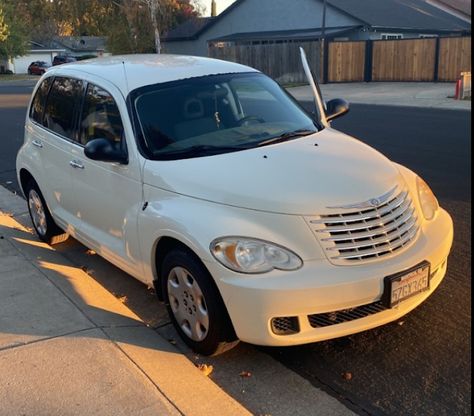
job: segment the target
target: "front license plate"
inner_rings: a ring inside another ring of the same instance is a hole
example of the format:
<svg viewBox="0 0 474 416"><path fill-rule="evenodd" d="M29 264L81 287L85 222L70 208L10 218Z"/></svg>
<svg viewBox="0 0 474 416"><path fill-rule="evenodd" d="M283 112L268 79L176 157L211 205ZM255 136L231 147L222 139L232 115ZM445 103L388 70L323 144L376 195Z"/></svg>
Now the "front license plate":
<svg viewBox="0 0 474 416"><path fill-rule="evenodd" d="M401 302L421 292L429 290L430 286L430 262L425 261L420 264L408 270L384 278L384 288L383 303L388 307L392 308Z"/></svg>

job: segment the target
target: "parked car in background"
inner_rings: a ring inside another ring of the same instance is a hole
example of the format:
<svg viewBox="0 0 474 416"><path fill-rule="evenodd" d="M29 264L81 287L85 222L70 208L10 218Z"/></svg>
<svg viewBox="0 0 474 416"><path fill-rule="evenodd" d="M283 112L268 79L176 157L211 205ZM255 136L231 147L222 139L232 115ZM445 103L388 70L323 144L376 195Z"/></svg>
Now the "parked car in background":
<svg viewBox="0 0 474 416"><path fill-rule="evenodd" d="M51 65L44 61L34 61L29 65L28 70L28 74L33 75L43 75L51 66Z"/></svg>
<svg viewBox="0 0 474 416"><path fill-rule="evenodd" d="M53 62L53 66L62 65L60 64L75 62L78 60L76 58L71 56L58 55L54 57Z"/></svg>
<svg viewBox="0 0 474 416"><path fill-rule="evenodd" d="M42 240L49 243L68 234L147 285L154 286L159 297L165 302L172 322L186 343L201 354L214 354L241 340L258 345L289 346L330 339L366 330L397 320L426 300L444 279L453 238L453 223L448 213L442 209L428 185L417 174L390 160L367 145L332 128L329 121L349 111L348 103L338 98L324 103L303 52L302 59L315 99L315 114L308 113L274 81L255 69L229 62L197 57L162 55L141 55L102 58L54 68L46 73L35 89L26 120L24 143L17 156L17 176L27 201L34 228Z"/></svg>

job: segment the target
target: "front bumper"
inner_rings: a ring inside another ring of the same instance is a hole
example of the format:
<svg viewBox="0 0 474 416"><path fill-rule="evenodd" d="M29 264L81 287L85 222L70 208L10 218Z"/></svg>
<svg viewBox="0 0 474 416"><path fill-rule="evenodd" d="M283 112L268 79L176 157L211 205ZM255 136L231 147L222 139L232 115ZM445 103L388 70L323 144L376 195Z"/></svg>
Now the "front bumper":
<svg viewBox="0 0 474 416"><path fill-rule="evenodd" d="M370 329L398 319L418 306L434 292L446 274L447 260L453 241L453 226L451 218L447 212L441 209L433 221L424 223L416 241L408 248L396 256L375 262L350 266L334 266L326 260L307 261L302 269L294 272L275 271L262 275L242 275L228 270L216 262L205 263L211 273L215 277L238 337L243 341L259 345L280 346L296 345L335 338ZM395 308L387 309L369 316L320 328L313 328L308 320L310 315L340 311L380 301L384 288L384 277L410 268L425 260L430 262L432 275L430 289L402 302ZM281 317L298 317L299 332L289 335L276 335L272 329L271 324L272 319Z"/></svg>

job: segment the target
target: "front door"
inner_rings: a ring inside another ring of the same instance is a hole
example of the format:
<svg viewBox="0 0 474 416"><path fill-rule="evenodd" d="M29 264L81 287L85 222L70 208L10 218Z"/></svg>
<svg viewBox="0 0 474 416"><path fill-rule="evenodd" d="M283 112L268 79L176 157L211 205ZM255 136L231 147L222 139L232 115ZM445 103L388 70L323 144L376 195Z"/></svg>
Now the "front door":
<svg viewBox="0 0 474 416"><path fill-rule="evenodd" d="M133 138L129 122L125 129L117 102L123 105L122 113L126 115L125 102L110 84L107 89L88 83L79 120L79 139L73 150L73 158L76 163L73 173L73 185L75 196L75 207L74 214L78 221L78 237L104 257L137 278L143 277L139 264L139 252L137 230L137 218L142 205L142 188L138 154L134 152L135 146L127 146L127 134L129 139ZM95 161L84 156L84 146L90 141L97 138L108 139L116 146L128 148L129 164L123 164ZM114 100L111 90L115 92L119 100Z"/></svg>

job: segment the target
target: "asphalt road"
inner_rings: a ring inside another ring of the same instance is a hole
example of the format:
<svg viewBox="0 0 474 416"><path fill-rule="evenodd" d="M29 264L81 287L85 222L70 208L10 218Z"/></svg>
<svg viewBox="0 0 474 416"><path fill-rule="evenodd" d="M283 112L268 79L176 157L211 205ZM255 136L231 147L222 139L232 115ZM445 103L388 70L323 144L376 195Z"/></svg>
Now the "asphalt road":
<svg viewBox="0 0 474 416"><path fill-rule="evenodd" d="M469 415L471 407L471 294L471 164L471 128L469 112L412 108L354 105L349 114L334 122L333 126L358 138L379 150L393 160L403 164L421 175L432 187L442 204L452 215L455 223L455 241L445 280L431 298L400 321L377 329L336 340L289 348L262 348L243 345L213 361L224 368L233 362L263 355L272 357L316 386L326 391L360 415ZM31 89L23 83L19 86L12 84L8 86L0 85L0 184L14 191L18 189L15 174L15 155L22 142L26 102ZM97 259L89 259L79 244L70 243L61 249L66 256L97 271L93 276L113 293L125 297L127 305L145 321L156 327L166 325L165 309L156 307L153 295L138 283L117 273L100 273ZM230 391L235 397L245 403L246 398L238 392ZM224 388L233 387L224 380L218 379ZM268 388L279 381L268 379ZM352 373L352 380L342 377L346 373Z"/></svg>

